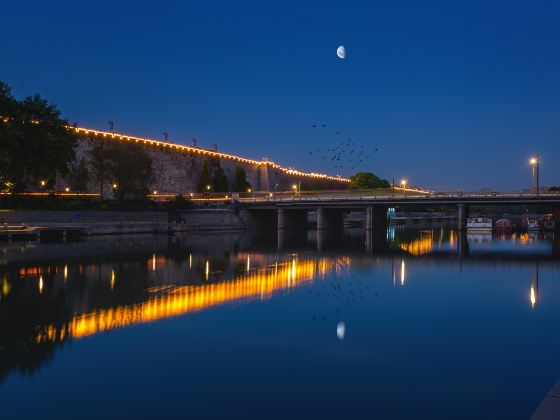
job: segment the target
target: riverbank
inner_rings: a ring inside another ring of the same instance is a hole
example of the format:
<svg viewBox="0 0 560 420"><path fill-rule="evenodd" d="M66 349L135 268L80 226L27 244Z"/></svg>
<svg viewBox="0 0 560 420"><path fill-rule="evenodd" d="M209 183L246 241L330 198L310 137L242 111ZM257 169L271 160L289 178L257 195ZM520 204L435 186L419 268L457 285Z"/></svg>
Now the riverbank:
<svg viewBox="0 0 560 420"><path fill-rule="evenodd" d="M171 212L163 211L134 212L130 211L85 211L81 212L63 211L40 211L28 210L0 211L0 240L37 239L42 237L56 235L65 240L67 234L82 235L132 234L149 233L171 233L189 231L207 231L238 230L252 228L252 224L242 217L242 212L231 209L194 209Z"/></svg>

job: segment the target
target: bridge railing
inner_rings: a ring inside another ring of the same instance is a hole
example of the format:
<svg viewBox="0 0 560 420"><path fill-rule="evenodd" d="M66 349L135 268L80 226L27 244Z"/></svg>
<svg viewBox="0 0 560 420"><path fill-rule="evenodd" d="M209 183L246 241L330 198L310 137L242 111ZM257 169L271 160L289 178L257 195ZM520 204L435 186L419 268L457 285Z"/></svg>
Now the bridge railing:
<svg viewBox="0 0 560 420"><path fill-rule="evenodd" d="M235 201L246 203L256 202L260 203L320 201L351 201L392 200L397 201L415 199L413 200L438 198L461 199L508 198L514 199L519 198L560 198L560 192L533 193L525 192L425 192L393 190L341 190L343 191L282 192L211 193L189 193L180 195L185 199L197 202L214 202L218 204L225 204ZM171 200L181 194L159 193L148 195L151 199L160 201Z"/></svg>

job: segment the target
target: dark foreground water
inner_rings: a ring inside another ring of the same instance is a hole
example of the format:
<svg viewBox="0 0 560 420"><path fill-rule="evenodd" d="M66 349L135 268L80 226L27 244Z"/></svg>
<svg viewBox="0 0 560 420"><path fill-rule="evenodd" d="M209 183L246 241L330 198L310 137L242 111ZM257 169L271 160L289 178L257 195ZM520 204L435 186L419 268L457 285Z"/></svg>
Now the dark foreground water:
<svg viewBox="0 0 560 420"><path fill-rule="evenodd" d="M76 244L0 244L0 418L13 418L259 418L481 418L528 419L560 374L560 262L558 240L540 235L460 236L446 229L422 231L388 231L386 238L369 238L360 230L318 237L312 232L268 238L252 234L191 234L176 237L158 236L101 237Z"/></svg>

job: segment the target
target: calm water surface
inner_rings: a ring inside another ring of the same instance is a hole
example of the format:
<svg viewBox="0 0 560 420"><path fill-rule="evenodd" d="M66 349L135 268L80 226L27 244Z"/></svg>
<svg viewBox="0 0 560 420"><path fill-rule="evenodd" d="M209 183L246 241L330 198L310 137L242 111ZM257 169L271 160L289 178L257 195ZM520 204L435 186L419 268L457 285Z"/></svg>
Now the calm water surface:
<svg viewBox="0 0 560 420"><path fill-rule="evenodd" d="M215 418L528 418L560 375L560 256L558 238L524 234L502 235L459 235L447 229L406 231L389 229L386 238L369 238L360 230L349 230L337 235L318 235L314 232L265 237L253 233L188 234L184 236L141 236L97 238L78 243L56 244L0 244L0 410L2 418L114 418L130 417Z"/></svg>

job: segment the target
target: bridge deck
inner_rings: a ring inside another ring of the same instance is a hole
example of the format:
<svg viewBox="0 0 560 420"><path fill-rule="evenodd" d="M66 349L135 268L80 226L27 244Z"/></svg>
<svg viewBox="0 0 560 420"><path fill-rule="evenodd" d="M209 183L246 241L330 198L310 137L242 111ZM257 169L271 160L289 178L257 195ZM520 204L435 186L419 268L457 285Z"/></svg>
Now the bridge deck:
<svg viewBox="0 0 560 420"><path fill-rule="evenodd" d="M417 194L411 195L384 194L380 195L372 194L354 194L342 193L332 194L327 193L323 194L280 196L269 195L257 196L250 198L242 198L238 200L244 207L259 208L272 208L288 206L302 208L314 208L320 206L335 208L361 208L373 205L399 206L406 205L455 205L459 204L472 205L545 205L560 204L560 194L490 194L486 195L480 194Z"/></svg>

